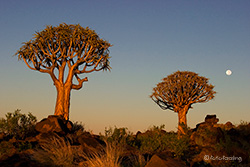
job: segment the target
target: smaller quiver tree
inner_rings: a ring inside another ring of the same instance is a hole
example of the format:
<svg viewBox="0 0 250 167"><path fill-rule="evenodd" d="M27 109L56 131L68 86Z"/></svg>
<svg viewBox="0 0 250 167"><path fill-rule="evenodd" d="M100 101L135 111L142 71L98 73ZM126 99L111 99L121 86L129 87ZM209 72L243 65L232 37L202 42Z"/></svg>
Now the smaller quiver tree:
<svg viewBox="0 0 250 167"><path fill-rule="evenodd" d="M157 104L164 110L168 109L178 113L178 134L185 134L185 128L187 128L187 120L186 115L193 104L198 103L203 103L208 101L214 98L215 91L213 90L214 86L208 83L208 78L200 76L196 73L187 71L178 71L162 79L162 82L158 83L154 89L153 87L153 92L151 96L152 100Z"/></svg>
<svg viewBox="0 0 250 167"><path fill-rule="evenodd" d="M102 70L110 70L109 61L109 48L111 44L104 40L99 38L95 31L88 28L84 28L79 25L74 25L60 24L58 27L48 26L40 32L37 32L31 40L23 44L23 46L18 50L16 54L21 61L22 59L30 69L49 74L52 79L57 91L57 96L54 114L62 116L67 120L69 119L70 94L72 89L78 90L82 88L84 82L88 81L87 77L82 78L81 74L84 74Z"/></svg>

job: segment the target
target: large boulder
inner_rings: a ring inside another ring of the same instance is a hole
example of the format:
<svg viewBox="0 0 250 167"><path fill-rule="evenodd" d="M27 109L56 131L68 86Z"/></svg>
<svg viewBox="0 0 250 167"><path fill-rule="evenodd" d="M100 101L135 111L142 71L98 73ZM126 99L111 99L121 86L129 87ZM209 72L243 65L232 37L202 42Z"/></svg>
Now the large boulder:
<svg viewBox="0 0 250 167"><path fill-rule="evenodd" d="M198 128L206 127L210 126L208 127L213 127L217 125L217 123L219 120L220 119L216 118L216 115L208 115L205 117L205 121L196 125L196 128L192 131L197 131Z"/></svg>
<svg viewBox="0 0 250 167"><path fill-rule="evenodd" d="M195 143L194 144L198 145L202 147L212 147L219 142L224 139L224 135L222 130L220 127L216 127L216 125L219 119L215 117L217 116L215 115L207 115L205 119L205 122L203 122L199 124L197 124L195 129L191 136L191 141Z"/></svg>
<svg viewBox="0 0 250 167"><path fill-rule="evenodd" d="M56 132L60 134L66 134L72 130L73 125L71 121L68 121L63 118L64 117L53 115L51 115L37 123L35 127L36 131L43 133Z"/></svg>
<svg viewBox="0 0 250 167"><path fill-rule="evenodd" d="M207 115L205 118L205 123L212 124L210 125L218 124L216 123L220 120L217 118L216 119L216 115Z"/></svg>
<svg viewBox="0 0 250 167"><path fill-rule="evenodd" d="M152 156L152 157L146 165L145 167L186 167L187 165L179 159L175 159L168 155L170 154L166 153L162 152L164 153L159 153Z"/></svg>
<svg viewBox="0 0 250 167"><path fill-rule="evenodd" d="M29 154L23 153L16 153L4 160L0 160L0 166L3 167L49 167L47 166L41 165L40 163L31 159Z"/></svg>
<svg viewBox="0 0 250 167"><path fill-rule="evenodd" d="M96 137L87 132L84 132L82 135L78 136L78 141L80 145L85 146L91 147L94 148L100 147L100 145L101 145L99 141L95 138Z"/></svg>

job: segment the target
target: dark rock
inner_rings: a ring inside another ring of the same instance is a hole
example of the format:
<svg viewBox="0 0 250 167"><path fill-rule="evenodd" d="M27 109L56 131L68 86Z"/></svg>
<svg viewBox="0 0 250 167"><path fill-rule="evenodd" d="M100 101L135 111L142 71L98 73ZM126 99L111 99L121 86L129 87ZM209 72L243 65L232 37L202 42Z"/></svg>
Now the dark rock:
<svg viewBox="0 0 250 167"><path fill-rule="evenodd" d="M138 131L137 130L136 137L141 134L141 133L142 132Z"/></svg>
<svg viewBox="0 0 250 167"><path fill-rule="evenodd" d="M0 133L0 140L3 140L5 136L5 134L4 133Z"/></svg>
<svg viewBox="0 0 250 167"><path fill-rule="evenodd" d="M248 160L249 158L248 150L243 149L235 146L234 145L231 149L232 151L231 155L232 155L237 158L235 158L236 160L234 161L238 161L237 162L242 164L244 163L245 164L249 162Z"/></svg>
<svg viewBox="0 0 250 167"><path fill-rule="evenodd" d="M250 126L244 125L236 127L230 122L228 122L225 124L217 124L218 120L215 115L207 115L204 122L197 125L190 137L192 145L197 147L196 151L196 155L192 158L190 166L194 167L199 166L230 166L240 164L244 165L249 163L249 154L248 150L249 146L248 145L249 141L247 137L250 131ZM232 158L236 158L233 161ZM232 160L227 160L230 159Z"/></svg>
<svg viewBox="0 0 250 167"><path fill-rule="evenodd" d="M70 132L71 130L72 132L73 127L73 123L71 121L67 121L66 126Z"/></svg>
<svg viewBox="0 0 250 167"><path fill-rule="evenodd" d="M228 121L226 124L216 124L212 126L217 127L219 127L224 130L228 131L233 128L235 128L235 127L232 123Z"/></svg>
<svg viewBox="0 0 250 167"><path fill-rule="evenodd" d="M101 145L95 138L95 137L86 132L87 133L85 133L80 136L78 136L78 141L81 145L86 147L86 146L88 147L97 148L101 146Z"/></svg>
<svg viewBox="0 0 250 167"><path fill-rule="evenodd" d="M224 134L221 128L216 126L219 119L215 117L217 116L215 115L207 115L204 122L201 123L196 125L196 128L194 129L192 134L190 138L192 142L193 142L197 145L201 146L202 147L211 147L217 143L224 139Z"/></svg>
<svg viewBox="0 0 250 167"><path fill-rule="evenodd" d="M207 115L205 118L205 122L204 122L197 124L195 129L194 129L192 134L190 138L192 142L193 142L197 145L204 147L209 147L219 142L225 137L221 128L217 126L217 122L220 120L217 118L216 119L216 115Z"/></svg>
<svg viewBox="0 0 250 167"><path fill-rule="evenodd" d="M234 128L234 126L229 120L227 123L226 121L225 128L226 130L230 130L230 129Z"/></svg>
<svg viewBox="0 0 250 167"><path fill-rule="evenodd" d="M35 127L36 131L40 132L41 133L56 132L60 134L67 134L72 128L72 122L68 121L66 121L63 117L54 115L51 115L37 123Z"/></svg>
<svg viewBox="0 0 250 167"><path fill-rule="evenodd" d="M227 134L230 136L232 137L230 138L238 138L240 136L240 132L235 129L236 128L232 128L228 131L227 130Z"/></svg>
<svg viewBox="0 0 250 167"><path fill-rule="evenodd" d="M208 127L203 126L201 127L199 127L197 131L193 132L190 138L195 144L200 146L203 147L209 147L213 146L218 143L222 140L224 140L224 135L222 130L221 129L221 128L206 126Z"/></svg>
<svg viewBox="0 0 250 167"><path fill-rule="evenodd" d="M228 155L225 150L216 151L214 148L210 147L204 147L200 153L193 158L191 164L189 165L193 167L200 166L203 164L208 164L205 166L226 166L230 165L231 162L221 159L224 157L228 157ZM200 165L198 165L199 163Z"/></svg>
<svg viewBox="0 0 250 167"><path fill-rule="evenodd" d="M16 137L15 139L14 137L10 139L9 142L12 143L16 143L17 142Z"/></svg>
<svg viewBox="0 0 250 167"><path fill-rule="evenodd" d="M36 137L27 137L25 140L25 141L30 142L37 142L38 141Z"/></svg>
<svg viewBox="0 0 250 167"><path fill-rule="evenodd" d="M200 123L195 126L197 127L192 130L193 132L197 131L198 128L205 127L203 128L208 127L213 127L217 125L217 123L219 120L220 119L216 118L216 115L207 115L205 118L205 122Z"/></svg>
<svg viewBox="0 0 250 167"><path fill-rule="evenodd" d="M35 161L30 159L28 155L24 154L15 154L11 156L4 160L0 161L0 166L3 167L44 167L44 165L42 165Z"/></svg>
<svg viewBox="0 0 250 167"><path fill-rule="evenodd" d="M158 156L157 155L153 155L153 156L150 160L145 167L169 167L167 165L167 161L162 159Z"/></svg>
<svg viewBox="0 0 250 167"><path fill-rule="evenodd" d="M53 138L53 137L57 137L59 136L55 133L53 132L49 132L47 133L41 133L39 134L35 137L38 142L41 142L46 141Z"/></svg>
<svg viewBox="0 0 250 167"><path fill-rule="evenodd" d="M171 157L168 153L161 153L153 155L149 162L147 163L145 167L186 167L187 165L179 159L175 159Z"/></svg>
<svg viewBox="0 0 250 167"><path fill-rule="evenodd" d="M0 162L1 162L12 156L17 153L17 149L14 147L13 143L6 141L2 141L1 144L1 149L0 147L1 151Z"/></svg>
<svg viewBox="0 0 250 167"><path fill-rule="evenodd" d="M219 120L220 119L216 118L216 115L207 115L205 118L205 122L213 125L217 123Z"/></svg>

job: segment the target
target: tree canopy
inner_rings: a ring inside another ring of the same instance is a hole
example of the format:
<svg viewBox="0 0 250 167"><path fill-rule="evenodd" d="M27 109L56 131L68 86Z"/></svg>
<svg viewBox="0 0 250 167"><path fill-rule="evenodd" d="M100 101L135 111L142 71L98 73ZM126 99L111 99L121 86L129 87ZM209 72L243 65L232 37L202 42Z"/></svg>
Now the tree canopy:
<svg viewBox="0 0 250 167"><path fill-rule="evenodd" d="M214 86L211 84L209 84L209 79L198 75L197 73L186 71L178 71L162 79L162 82L158 83L156 87L154 89L153 87L153 92L151 96L150 96L161 108L165 110L166 109L172 110L176 112L178 108L184 108L184 106L190 106L195 103L203 103L208 101L214 98L215 91L213 90Z"/></svg>
<svg viewBox="0 0 250 167"><path fill-rule="evenodd" d="M99 38L95 31L88 28L84 28L79 25L73 25L61 24L56 27L51 26L47 26L43 31L35 33L33 39L23 44L23 45L17 53L19 60L23 60L30 69L50 74L54 82L58 81L64 83L64 74L65 66L67 65L69 69L69 74L67 80L71 80L74 75L79 83L78 85L72 85L72 89L80 89L82 86L82 82L86 81L86 78L80 80L79 74L85 73L89 73L93 71L97 71L110 69L109 62L109 52L108 48L112 45L104 40ZM55 69L59 70L59 76L55 75Z"/></svg>
<svg viewBox="0 0 250 167"><path fill-rule="evenodd" d="M109 47L111 47L110 43L100 38L96 32L87 27L88 28L84 28L79 25L69 25L64 23L54 27L50 25L40 32L36 32L31 40L23 44L23 45L16 53L19 59L24 61L29 68L44 73L48 73L51 77L57 89L57 99L55 115L64 115L66 120L68 116L70 93L71 89L81 89L83 85L83 82L88 81L87 77L81 78L80 74L103 70L110 70L111 68L109 64ZM77 83L73 83L74 78Z"/></svg>

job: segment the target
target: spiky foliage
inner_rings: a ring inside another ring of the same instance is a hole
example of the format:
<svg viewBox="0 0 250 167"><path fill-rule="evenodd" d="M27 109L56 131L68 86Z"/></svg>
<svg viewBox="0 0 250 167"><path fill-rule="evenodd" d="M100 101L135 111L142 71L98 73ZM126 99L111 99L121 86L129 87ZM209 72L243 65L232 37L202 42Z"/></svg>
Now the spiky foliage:
<svg viewBox="0 0 250 167"><path fill-rule="evenodd" d="M152 100L158 104L164 110L168 109L178 113L179 119L179 126L178 128L184 132L182 123L186 127L186 115L189 109L193 104L198 103L203 103L213 99L216 92L213 90L214 86L209 83L207 78L200 76L196 73L188 71L178 71L162 79L162 82L158 83L154 89L153 87L153 92L151 96Z"/></svg>
<svg viewBox="0 0 250 167"><path fill-rule="evenodd" d="M18 50L16 54L20 60L23 60L30 69L44 73L48 73L51 77L57 89L58 94L55 115L63 115L68 120L68 114L64 114L68 112L70 91L72 89L78 90L82 88L83 82L88 81L87 77L83 78L80 74L103 70L110 70L109 61L109 47L111 47L111 43L99 38L95 31L88 28L84 28L79 25L74 25L60 24L58 27L48 26L40 32L36 32L31 40L23 44L23 46ZM73 83L73 78L78 83Z"/></svg>

